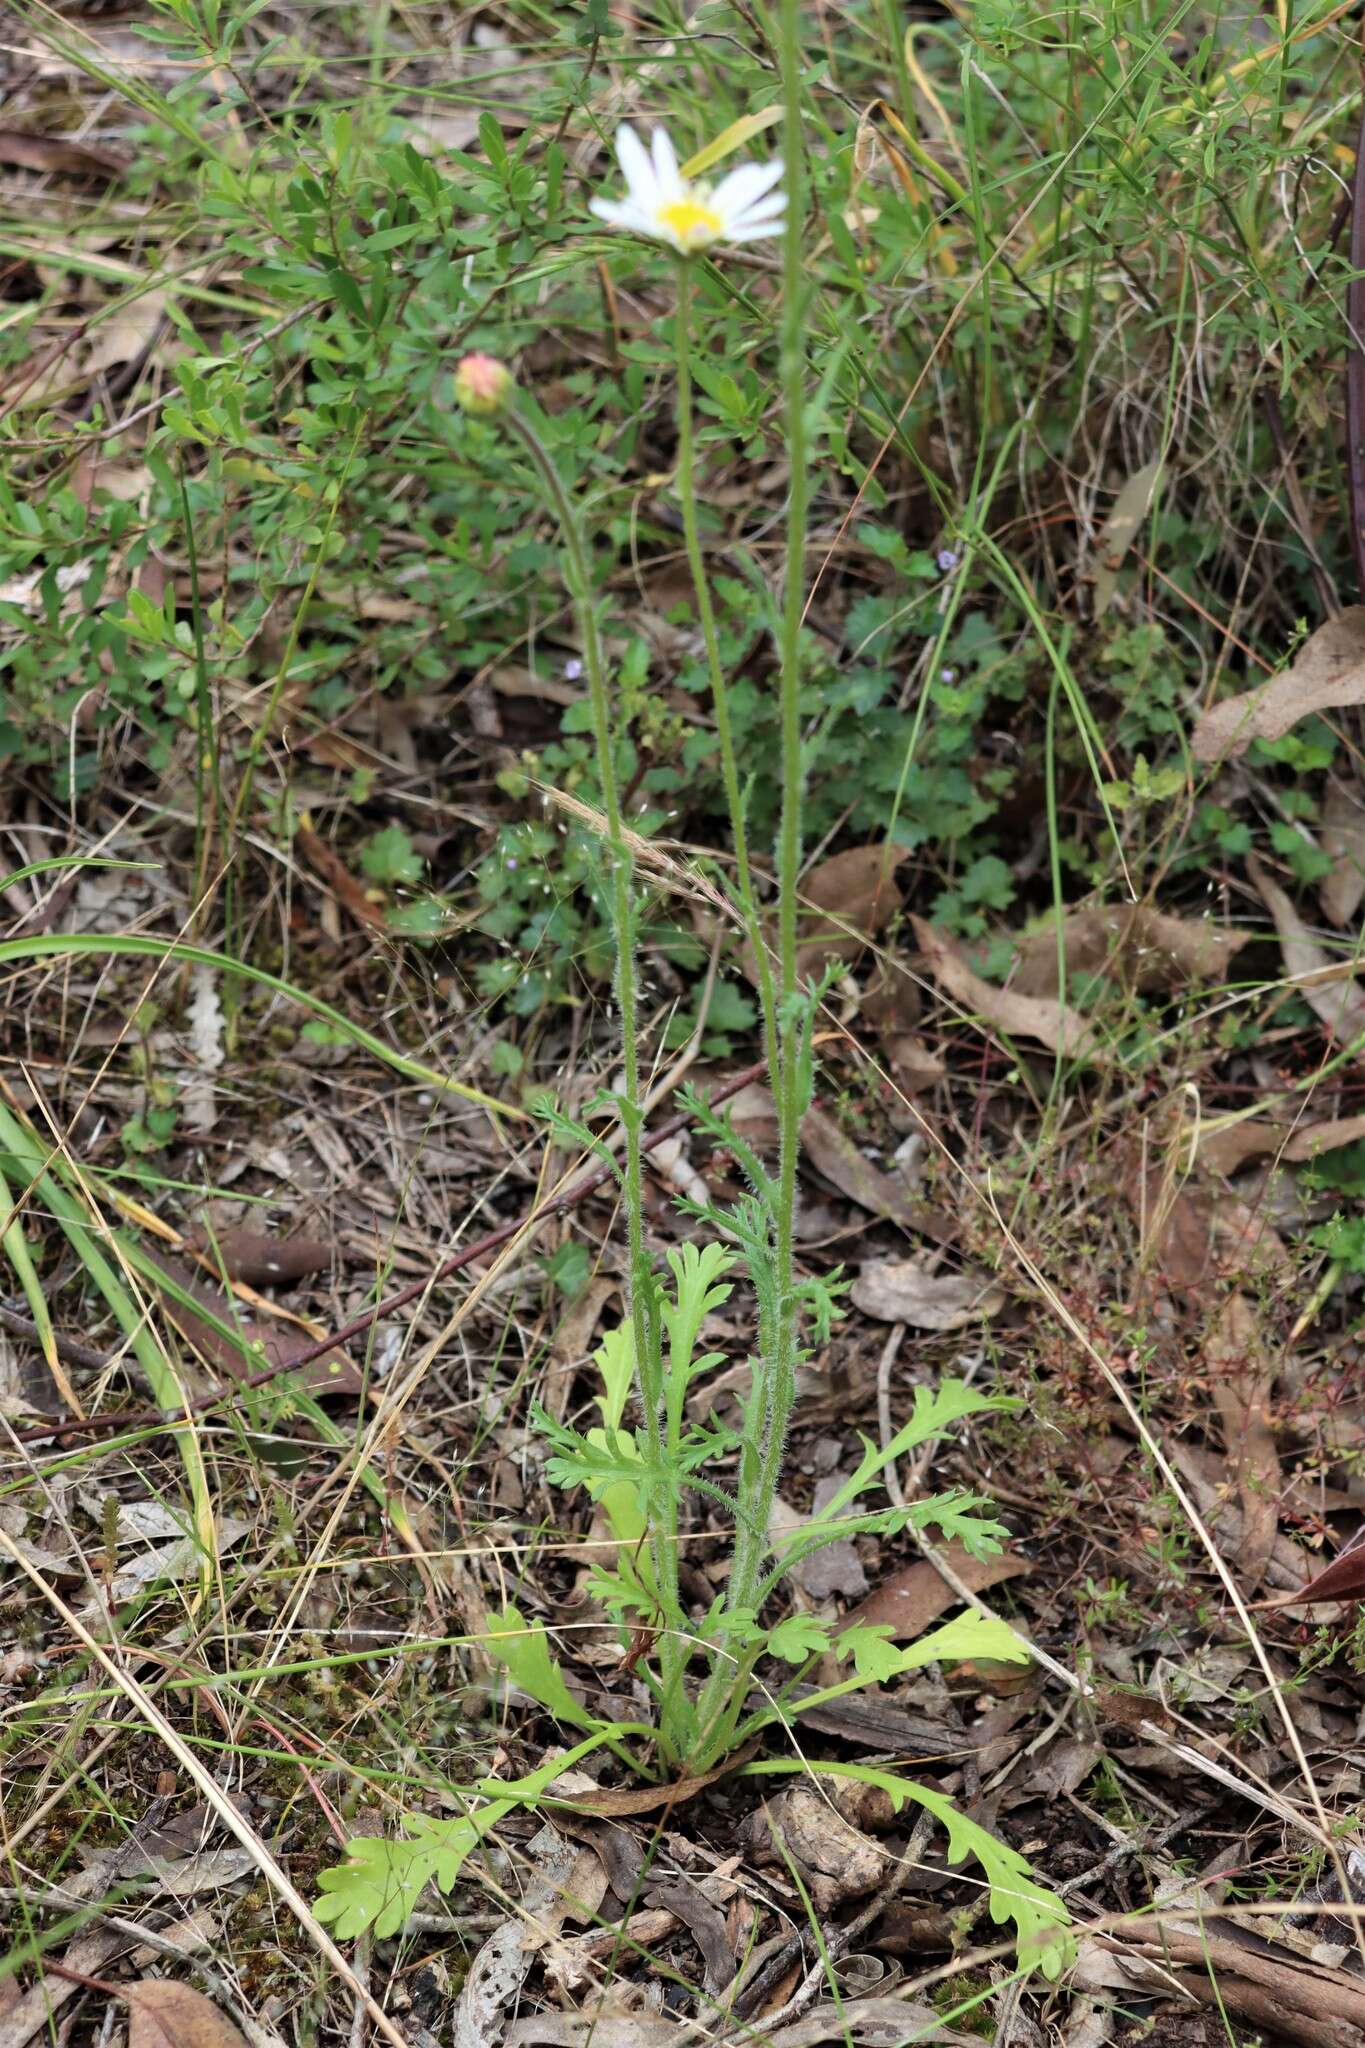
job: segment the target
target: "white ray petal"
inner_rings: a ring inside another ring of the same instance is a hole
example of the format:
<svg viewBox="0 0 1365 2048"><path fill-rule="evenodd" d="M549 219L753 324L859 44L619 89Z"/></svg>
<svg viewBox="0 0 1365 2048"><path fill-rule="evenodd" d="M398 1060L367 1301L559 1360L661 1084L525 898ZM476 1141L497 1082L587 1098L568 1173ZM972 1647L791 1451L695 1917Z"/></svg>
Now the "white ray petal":
<svg viewBox="0 0 1365 2048"><path fill-rule="evenodd" d="M681 177L675 150L670 138L664 128L655 128L652 138L652 158L654 175L659 195L665 202L683 196L684 182Z"/></svg>
<svg viewBox="0 0 1365 2048"><path fill-rule="evenodd" d="M764 164L745 162L733 170L716 186L711 202L722 215L730 217L742 212L776 184L782 175L783 165L779 158Z"/></svg>
<svg viewBox="0 0 1365 2048"><path fill-rule="evenodd" d="M726 219L733 221L751 221L755 215L761 219L765 213L786 213L786 193L768 193L763 197L752 199L746 207L726 207Z"/></svg>
<svg viewBox="0 0 1365 2048"><path fill-rule="evenodd" d="M616 139L616 154L631 198L641 205L647 205L654 199L657 183L649 154L633 128L624 122L618 129Z"/></svg>
<svg viewBox="0 0 1365 2048"><path fill-rule="evenodd" d="M782 231L782 224L779 218L766 223L737 225L728 228L724 239L731 243L736 243L774 236Z"/></svg>
<svg viewBox="0 0 1365 2048"><path fill-rule="evenodd" d="M786 194L775 193L727 216L734 225L752 225L764 221L780 219L786 209Z"/></svg>
<svg viewBox="0 0 1365 2048"><path fill-rule="evenodd" d="M611 225L635 231L652 232L652 221L633 200L611 201L594 198L590 203L590 212Z"/></svg>

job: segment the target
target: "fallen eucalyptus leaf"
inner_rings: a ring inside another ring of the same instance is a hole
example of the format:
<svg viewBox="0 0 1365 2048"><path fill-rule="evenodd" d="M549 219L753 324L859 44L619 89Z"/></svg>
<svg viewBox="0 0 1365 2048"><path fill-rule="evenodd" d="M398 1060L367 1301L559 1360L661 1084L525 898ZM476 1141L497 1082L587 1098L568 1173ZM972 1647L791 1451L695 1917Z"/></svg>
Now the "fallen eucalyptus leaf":
<svg viewBox="0 0 1365 2048"><path fill-rule="evenodd" d="M1228 1462L1234 1471L1243 1518L1237 1561L1250 1583L1256 1586L1264 1576L1277 1537L1282 1481L1281 1467L1269 1419L1274 1371L1254 1308L1244 1295L1233 1293L1226 1298L1204 1348L1210 1388L1224 1426Z"/></svg>
<svg viewBox="0 0 1365 2048"><path fill-rule="evenodd" d="M844 1626L890 1627L893 1642L909 1642L961 1600L961 1594L942 1577L932 1562L922 1558L894 1573L844 1617ZM969 1591L980 1593L994 1585L1033 1570L1031 1560L1003 1553L975 1558L957 1540L942 1545L943 1557Z"/></svg>
<svg viewBox="0 0 1365 2048"><path fill-rule="evenodd" d="M1096 542L1095 552L1096 564L1093 575L1093 614L1097 619L1104 614L1113 598L1124 559L1149 511L1162 470L1162 462L1158 459L1145 465L1128 478L1121 488Z"/></svg>
<svg viewBox="0 0 1365 2048"><path fill-rule="evenodd" d="M129 2008L128 2048L247 2048L244 2036L207 1996L171 1978L148 1978L119 1989Z"/></svg>
<svg viewBox="0 0 1365 2048"><path fill-rule="evenodd" d="M131 161L128 151L80 139L67 133L57 135L10 128L0 129L0 163L33 170L44 174L59 173L110 180L123 178Z"/></svg>
<svg viewBox="0 0 1365 2048"><path fill-rule="evenodd" d="M327 1242L298 1235L280 1238L241 1229L228 1229L214 1233L197 1233L190 1241L192 1248L206 1254L217 1276L219 1260L228 1279L253 1287L281 1286L329 1269L337 1256L335 1247Z"/></svg>
<svg viewBox="0 0 1365 2048"><path fill-rule="evenodd" d="M819 1602L836 1594L856 1599L867 1592L868 1581L855 1545L851 1538L844 1536L795 1561L789 1573L813 1602ZM775 1541L807 1525L811 1518L779 1499L774 1501L768 1528ZM826 1500L839 1483L833 1474L824 1483ZM817 1514L823 1503L818 1486L813 1510Z"/></svg>
<svg viewBox="0 0 1365 2048"><path fill-rule="evenodd" d="M817 1108L810 1109L801 1121L801 1140L811 1163L843 1194L870 1213L913 1227L918 1208L905 1186L869 1162L833 1118Z"/></svg>
<svg viewBox="0 0 1365 2048"><path fill-rule="evenodd" d="M1283 1162L1300 1163L1365 1139L1365 1114L1354 1117L1308 1124L1268 1119L1250 1119L1225 1128L1200 1131L1197 1141L1197 1153L1200 1163L1224 1174L1233 1174L1251 1159L1272 1156Z"/></svg>
<svg viewBox="0 0 1365 2048"><path fill-rule="evenodd" d="M1126 1184L1125 1196L1144 1229L1143 1263L1155 1262L1169 1287L1198 1301L1211 1282L1253 1277L1259 1279L1291 1269L1287 1247L1261 1211L1252 1208L1230 1193L1172 1180L1159 1169L1153 1169Z"/></svg>
<svg viewBox="0 0 1365 2048"><path fill-rule="evenodd" d="M905 849L880 842L847 850L825 860L807 874L800 887L802 902L797 971L802 978L814 977L832 960L851 962L861 954L868 938L881 930L900 902L895 882L895 869L906 857Z"/></svg>
<svg viewBox="0 0 1365 2048"><path fill-rule="evenodd" d="M1334 1036L1350 1043L1365 1033L1365 995L1354 982L1352 961L1333 961L1323 947L1312 937L1287 894L1275 883L1260 862L1252 858L1247 868L1273 919L1280 938L1286 976ZM1355 608L1365 618L1365 606Z"/></svg>
<svg viewBox="0 0 1365 2048"><path fill-rule="evenodd" d="M1214 705L1201 715L1190 737L1191 752L1198 762L1240 757L1254 739L1275 740L1308 715L1348 708L1365 702L1365 604L1348 607L1313 633L1287 668L1253 690Z"/></svg>
<svg viewBox="0 0 1365 2048"><path fill-rule="evenodd" d="M275 1365L282 1377L288 1373L290 1358L307 1349L313 1340L305 1329L290 1334L243 1315L237 1304L220 1291L202 1284L197 1274L163 1248L156 1253L155 1263L178 1290L157 1288L166 1316L206 1360L229 1381L248 1377L254 1368L228 1336L215 1326L218 1321L237 1329L245 1343L256 1348L259 1366ZM365 1376L348 1352L333 1350L301 1367L301 1384L306 1391L321 1394L354 1395L364 1392ZM196 1313L196 1303L208 1313Z"/></svg>
<svg viewBox="0 0 1365 2048"><path fill-rule="evenodd" d="M1320 836L1323 851L1334 861L1333 871L1319 884L1319 899L1325 916L1340 929L1352 924L1365 894L1365 806L1359 795L1333 780L1325 799Z"/></svg>
<svg viewBox="0 0 1365 2048"><path fill-rule="evenodd" d="M982 2037L946 2026L931 2005L883 1996L822 2001L805 2016L764 2034L764 2048L823 2048L826 2043L843 2048L901 2048L974 2048Z"/></svg>
<svg viewBox="0 0 1365 2048"><path fill-rule="evenodd" d="M946 1063L914 1034L898 1033L884 1038L884 1045L894 1082L907 1096L921 1093L936 1085L946 1076Z"/></svg>
<svg viewBox="0 0 1365 2048"><path fill-rule="evenodd" d="M912 1258L866 1262L851 1287L852 1302L866 1313L882 1321L899 1322L940 1332L953 1330L998 1313L1005 1303L1007 1295L983 1272L930 1271L924 1259Z"/></svg>
<svg viewBox="0 0 1365 2048"><path fill-rule="evenodd" d="M575 1812L597 1817L620 1817L651 1813L661 1808L668 1810L695 1797L708 1787L732 1772L754 1754L754 1744L734 1753L723 1763L700 1775L654 1786L611 1788L595 1792L588 1798L576 1797L560 1802Z"/></svg>
<svg viewBox="0 0 1365 2048"><path fill-rule="evenodd" d="M546 2010L519 2019L505 2036L506 2048L672 2048L686 2030L678 2020L647 2016L634 2011L623 2014L602 2011L600 2000L594 2000L589 2011L565 2013ZM675 1925L673 1915L658 1915Z"/></svg>
<svg viewBox="0 0 1365 2048"><path fill-rule="evenodd" d="M533 1948L523 1943L523 1935L563 1892L577 1862L578 1848L545 1822L525 1848L529 1883L524 1887L520 1913L510 1915L489 1934L472 1959L455 2006L451 2035L453 2048L499 2048L507 2040L510 2015L537 1955Z"/></svg>
<svg viewBox="0 0 1365 2048"><path fill-rule="evenodd" d="M986 982L971 969L952 941L918 916L912 920L917 940L933 977L963 1008L1008 1038L1032 1038L1052 1051L1097 1062L1105 1056L1105 1047L1088 1023L1075 1011L1057 1001L1018 994Z"/></svg>
<svg viewBox="0 0 1365 2048"><path fill-rule="evenodd" d="M1140 992L1179 987L1192 980L1225 980L1232 957L1256 935L1251 931L1230 930L1207 919L1182 919L1141 903L1108 907L1093 905L1066 915L1061 929L1068 983L1104 972ZM1058 950L1055 924L1021 940L1010 990L1029 997L1055 997L1058 992Z"/></svg>
<svg viewBox="0 0 1365 2048"><path fill-rule="evenodd" d="M173 1542L142 1552L120 1566L108 1586L108 1603L118 1606L161 1584L176 1584L197 1575L203 1561L203 1548L194 1537L186 1535ZM250 1531L252 1523L222 1514L215 1521L215 1543L219 1555L234 1546ZM98 1594L85 1604L77 1617L85 1621L105 1615L105 1592L103 1586Z"/></svg>
<svg viewBox="0 0 1365 2048"><path fill-rule="evenodd" d="M1339 1555L1303 1587L1289 1595L1287 1604L1311 1601L1343 1601L1365 1599L1365 1527L1361 1528Z"/></svg>

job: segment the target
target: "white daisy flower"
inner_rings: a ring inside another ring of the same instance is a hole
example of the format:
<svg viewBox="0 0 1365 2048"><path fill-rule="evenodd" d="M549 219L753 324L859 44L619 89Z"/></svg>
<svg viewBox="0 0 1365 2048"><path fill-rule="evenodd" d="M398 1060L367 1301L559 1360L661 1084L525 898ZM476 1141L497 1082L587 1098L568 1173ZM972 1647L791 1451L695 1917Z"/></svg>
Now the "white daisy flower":
<svg viewBox="0 0 1365 2048"><path fill-rule="evenodd" d="M739 165L714 186L684 178L671 141L663 129L655 129L649 152L630 125L624 123L617 131L616 152L627 190L624 201L592 200L591 212L610 224L667 244L683 255L691 255L718 242L738 243L773 235L780 230L786 195L775 188L784 173L781 159Z"/></svg>

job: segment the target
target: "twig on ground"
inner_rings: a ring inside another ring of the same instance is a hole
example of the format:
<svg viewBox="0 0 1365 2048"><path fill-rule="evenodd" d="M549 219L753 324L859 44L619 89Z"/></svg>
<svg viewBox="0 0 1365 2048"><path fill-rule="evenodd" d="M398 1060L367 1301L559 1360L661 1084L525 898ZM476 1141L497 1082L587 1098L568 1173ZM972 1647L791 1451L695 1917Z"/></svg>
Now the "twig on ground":
<svg viewBox="0 0 1365 2048"><path fill-rule="evenodd" d="M354 1966L357 1986L354 2001L349 2048L364 2048L367 2016L366 2002L371 1994L371 1941L368 1931L357 1939L354 1952Z"/></svg>
<svg viewBox="0 0 1365 2048"><path fill-rule="evenodd" d="M906 1326L903 1322L892 1326L879 1359L876 1394L881 1445L884 1449L891 1440L893 1433L890 1398L890 1374L904 1338ZM883 1479L888 1496L895 1507L903 1507L905 1498L897 1462L893 1459L888 1462L883 1471Z"/></svg>
<svg viewBox="0 0 1365 2048"><path fill-rule="evenodd" d="M935 1823L933 1815L926 1811L919 1815L902 1858L897 1859L890 1877L848 1923L827 1936L825 1947L829 1962L837 1961L850 1951L855 1941L870 1928L906 1883L911 1872L919 1867ZM826 1977L826 1956L820 1956L809 1968L801 1982L781 2007L761 2017L765 2032L798 2017L816 1998ZM763 1985L777 1981L790 1966L792 1955L804 1951L805 1933L801 1929L792 1933L788 1943L767 1960L762 1971ZM731 2020L729 2034L748 2026L746 2018ZM749 2008L759 1980L755 1979L750 1988Z"/></svg>

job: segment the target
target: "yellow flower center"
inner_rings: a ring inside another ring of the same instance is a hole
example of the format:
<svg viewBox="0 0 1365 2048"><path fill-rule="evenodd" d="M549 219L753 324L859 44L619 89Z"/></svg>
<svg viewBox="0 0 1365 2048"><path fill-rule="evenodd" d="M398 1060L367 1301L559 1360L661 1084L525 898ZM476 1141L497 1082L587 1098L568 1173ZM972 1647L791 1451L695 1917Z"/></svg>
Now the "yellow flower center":
<svg viewBox="0 0 1365 2048"><path fill-rule="evenodd" d="M658 209L657 219L684 250L703 246L723 233L723 224L718 214L710 207L691 197L685 197L666 204Z"/></svg>

